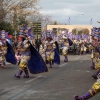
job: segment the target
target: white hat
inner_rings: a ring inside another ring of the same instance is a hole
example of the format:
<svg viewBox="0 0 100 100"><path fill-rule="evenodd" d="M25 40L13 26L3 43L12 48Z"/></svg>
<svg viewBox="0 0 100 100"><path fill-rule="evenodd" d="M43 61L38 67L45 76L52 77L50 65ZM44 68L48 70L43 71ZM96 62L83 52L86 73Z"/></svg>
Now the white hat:
<svg viewBox="0 0 100 100"><path fill-rule="evenodd" d="M64 32L66 31L62 31L62 34L66 33Z"/></svg>
<svg viewBox="0 0 100 100"><path fill-rule="evenodd" d="M67 39L67 36L63 35L63 39Z"/></svg>

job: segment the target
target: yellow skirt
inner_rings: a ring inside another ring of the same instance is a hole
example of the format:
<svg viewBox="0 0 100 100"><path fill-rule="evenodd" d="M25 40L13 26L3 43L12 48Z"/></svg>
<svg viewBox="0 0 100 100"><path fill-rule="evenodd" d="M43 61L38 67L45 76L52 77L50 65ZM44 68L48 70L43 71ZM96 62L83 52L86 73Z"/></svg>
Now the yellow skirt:
<svg viewBox="0 0 100 100"><path fill-rule="evenodd" d="M95 82L93 86L92 87L95 92L96 93L100 92L100 82Z"/></svg>
<svg viewBox="0 0 100 100"><path fill-rule="evenodd" d="M86 47L82 48L81 49L81 53L82 51L86 52Z"/></svg>
<svg viewBox="0 0 100 100"><path fill-rule="evenodd" d="M68 47L64 47L62 51L63 56L64 55L67 55L68 51Z"/></svg>
<svg viewBox="0 0 100 100"><path fill-rule="evenodd" d="M94 57L93 53L92 55L91 53L91 59L95 58Z"/></svg>
<svg viewBox="0 0 100 100"><path fill-rule="evenodd" d="M21 59L20 62L19 67L21 68L19 69L25 70L23 69L27 68L28 62L30 58L30 56L24 56L22 55L20 59Z"/></svg>
<svg viewBox="0 0 100 100"><path fill-rule="evenodd" d="M48 61L50 61L54 59L54 52L46 52L46 56Z"/></svg>
<svg viewBox="0 0 100 100"><path fill-rule="evenodd" d="M0 57L0 63L3 63L5 61L5 57L3 53Z"/></svg>
<svg viewBox="0 0 100 100"><path fill-rule="evenodd" d="M100 69L100 64L95 64L95 69Z"/></svg>

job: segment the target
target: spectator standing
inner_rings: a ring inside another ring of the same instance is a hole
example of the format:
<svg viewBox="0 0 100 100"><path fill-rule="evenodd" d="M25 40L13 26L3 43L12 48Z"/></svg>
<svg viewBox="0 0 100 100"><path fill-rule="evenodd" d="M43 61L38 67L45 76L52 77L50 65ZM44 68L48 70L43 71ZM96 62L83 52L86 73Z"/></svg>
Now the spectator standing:
<svg viewBox="0 0 100 100"><path fill-rule="evenodd" d="M40 48L41 43L42 44L40 37L38 36L39 37L35 40L35 44L36 48L38 51L39 53Z"/></svg>

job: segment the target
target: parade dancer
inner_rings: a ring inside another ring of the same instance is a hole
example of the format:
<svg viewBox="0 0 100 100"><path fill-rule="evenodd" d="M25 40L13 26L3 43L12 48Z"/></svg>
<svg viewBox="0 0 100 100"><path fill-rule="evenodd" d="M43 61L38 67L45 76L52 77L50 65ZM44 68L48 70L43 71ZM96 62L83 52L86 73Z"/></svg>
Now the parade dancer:
<svg viewBox="0 0 100 100"><path fill-rule="evenodd" d="M91 68L94 69L96 69L96 72L91 76L95 79L97 79L97 76L100 71L100 43L95 43L95 42L94 40L95 46L93 43L93 46L94 48L91 56L92 60L92 64Z"/></svg>
<svg viewBox="0 0 100 100"><path fill-rule="evenodd" d="M96 72L91 76L95 79L97 79L97 76L100 72L100 53L97 58L96 56L95 66Z"/></svg>
<svg viewBox="0 0 100 100"><path fill-rule="evenodd" d="M92 65L91 68L93 69L97 69L95 67L95 63L97 63L99 55L99 53L95 51L92 51L91 57L92 61Z"/></svg>
<svg viewBox="0 0 100 100"><path fill-rule="evenodd" d="M5 60L5 56L6 52L3 51L4 48L3 47L2 41L0 39L0 64L2 68L6 68Z"/></svg>
<svg viewBox="0 0 100 100"><path fill-rule="evenodd" d="M38 52L34 47L31 42L28 38L29 37L28 32L29 32L26 28L23 33L24 34L18 35L22 38L22 42L19 43L17 47L17 51L21 53L21 55L19 65L19 69L18 73L14 75L14 77L19 78L20 78L22 73L24 72L25 73L24 78L29 78L29 74L28 70L31 72L29 73L36 74L46 72L48 71L48 69L41 56Z"/></svg>
<svg viewBox="0 0 100 100"><path fill-rule="evenodd" d="M62 48L62 52L64 56L65 57L64 62L68 62L68 52L69 46L71 46L73 44L71 40L65 35L63 35L63 39Z"/></svg>
<svg viewBox="0 0 100 100"><path fill-rule="evenodd" d="M62 46L62 53L64 56L65 57L64 62L68 62L68 56L67 58L69 46L68 38L65 36L63 36L63 41L64 39Z"/></svg>
<svg viewBox="0 0 100 100"><path fill-rule="evenodd" d="M99 37L100 28L92 28L91 30L92 34L91 32L92 40L93 40L92 43L91 47L93 51L91 56L92 60L92 64L91 68L94 69L95 69L95 65L97 58L100 53L100 43L98 44L100 38Z"/></svg>
<svg viewBox="0 0 100 100"><path fill-rule="evenodd" d="M25 74L24 77L29 78L28 70L27 65L29 64L27 64L29 60L31 55L29 47L30 45L28 42L28 40L24 41L22 41L18 43L17 50L17 54L19 52L21 54L20 59L20 61L18 65L19 65L19 70L18 74L15 74L15 77L20 78L21 75L24 70ZM22 36L24 37L19 37L23 39L26 37Z"/></svg>
<svg viewBox="0 0 100 100"><path fill-rule="evenodd" d="M95 56L94 58L94 47L91 42L89 46L89 52L90 50L91 56L90 57L92 61L92 65L90 67L91 69L95 69L95 65L94 60Z"/></svg>
<svg viewBox="0 0 100 100"><path fill-rule="evenodd" d="M57 41L53 40L52 36L51 36L50 32L47 32L46 35L46 41L44 43L44 48L42 52L43 53L45 53L45 58L46 64L49 64L50 66L51 69L52 67L52 66L54 63L59 64L60 64L60 58L59 51L59 47Z"/></svg>
<svg viewBox="0 0 100 100"><path fill-rule="evenodd" d="M97 78L97 82L94 83L91 89L86 94L80 97L78 95L74 96L74 100L87 100L92 97L96 94L100 92L100 73L99 72L100 72L100 45L97 46L98 43L98 36L96 34L93 34L92 38L94 41L93 41L93 45L95 45L95 50L96 50L96 52L94 56L96 56L98 59L97 59L97 63L95 63L95 67L97 69L97 72L92 77ZM97 52L99 52L97 53ZM99 53L99 55L98 54ZM94 38L95 37L95 38ZM97 55L96 55L97 54Z"/></svg>
<svg viewBox="0 0 100 100"><path fill-rule="evenodd" d="M97 79L98 77L97 82L95 82L90 90L84 95L80 97L78 95L74 96L74 100L87 100L92 97L96 94L100 92L100 72L97 77Z"/></svg>
<svg viewBox="0 0 100 100"><path fill-rule="evenodd" d="M14 51L10 43L9 44L8 36L8 32L5 32L5 30L2 30L0 33L0 64L2 68L6 68L6 61L13 64L16 64L16 60Z"/></svg>
<svg viewBox="0 0 100 100"><path fill-rule="evenodd" d="M80 56L82 54L86 54L86 49L87 51L86 45L85 47L84 43L85 42L81 43L81 47Z"/></svg>
<svg viewBox="0 0 100 100"><path fill-rule="evenodd" d="M92 63L91 68L94 69L95 69L95 60L94 51L92 49L91 56Z"/></svg>
<svg viewBox="0 0 100 100"><path fill-rule="evenodd" d="M100 45L97 45L97 47L95 42L94 46L92 43L92 49L93 47L91 54L92 64L91 68L94 69L95 69L95 62L96 64L99 56L99 53Z"/></svg>

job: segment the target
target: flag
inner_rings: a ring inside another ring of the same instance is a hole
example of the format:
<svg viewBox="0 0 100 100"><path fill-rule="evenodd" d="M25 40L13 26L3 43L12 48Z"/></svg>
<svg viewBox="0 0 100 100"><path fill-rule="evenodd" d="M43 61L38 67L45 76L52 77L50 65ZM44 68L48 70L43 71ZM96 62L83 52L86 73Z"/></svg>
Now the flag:
<svg viewBox="0 0 100 100"><path fill-rule="evenodd" d="M34 38L34 34L32 33L32 29L34 28L30 28L28 31L28 35L32 41Z"/></svg>
<svg viewBox="0 0 100 100"><path fill-rule="evenodd" d="M90 20L90 24L92 25L93 19L92 17Z"/></svg>
<svg viewBox="0 0 100 100"><path fill-rule="evenodd" d="M46 16L45 22L48 23L50 22L49 18L47 17Z"/></svg>
<svg viewBox="0 0 100 100"><path fill-rule="evenodd" d="M68 18L68 23L70 24L71 17Z"/></svg>
<svg viewBox="0 0 100 100"><path fill-rule="evenodd" d="M68 29L65 30L67 31L63 31L62 34L61 33L58 37L58 40L62 39L64 34L66 36L68 37Z"/></svg>
<svg viewBox="0 0 100 100"><path fill-rule="evenodd" d="M41 40L45 40L46 38L46 32L45 30L42 34L41 32L41 37L42 35Z"/></svg>
<svg viewBox="0 0 100 100"><path fill-rule="evenodd" d="M54 40L55 36L54 31L52 29L51 34L51 36Z"/></svg>
<svg viewBox="0 0 100 100"><path fill-rule="evenodd" d="M100 32L99 28L93 28L92 30L91 28L91 33L92 39L96 41L97 40L98 42L100 38L99 34L99 30Z"/></svg>
<svg viewBox="0 0 100 100"><path fill-rule="evenodd" d="M68 32L68 38L72 39L73 38L72 33L71 31L69 34Z"/></svg>

